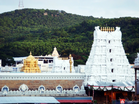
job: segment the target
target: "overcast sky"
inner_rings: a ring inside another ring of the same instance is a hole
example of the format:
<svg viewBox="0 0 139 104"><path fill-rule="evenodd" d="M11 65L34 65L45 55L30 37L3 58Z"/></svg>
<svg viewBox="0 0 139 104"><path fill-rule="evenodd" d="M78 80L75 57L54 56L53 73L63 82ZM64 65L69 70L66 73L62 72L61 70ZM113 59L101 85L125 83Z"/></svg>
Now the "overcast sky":
<svg viewBox="0 0 139 104"><path fill-rule="evenodd" d="M68 13L76 14L86 16L100 17L107 18L111 18L128 17L126 16L135 17L139 17L139 0L20 0L21 1L23 1L24 8L32 8L41 9L58 10L63 10L67 12ZM19 1L19 0L5 0L0 0L0 14L5 12L12 11L16 9L18 9Z"/></svg>

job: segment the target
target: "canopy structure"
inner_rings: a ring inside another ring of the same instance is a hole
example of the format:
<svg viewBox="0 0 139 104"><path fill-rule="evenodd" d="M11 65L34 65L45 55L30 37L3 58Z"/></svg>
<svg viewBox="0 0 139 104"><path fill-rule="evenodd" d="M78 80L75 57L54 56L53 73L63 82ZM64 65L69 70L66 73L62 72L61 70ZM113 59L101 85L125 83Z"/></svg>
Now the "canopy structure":
<svg viewBox="0 0 139 104"><path fill-rule="evenodd" d="M2 104L7 103L5 104L10 103L8 104L13 103L59 103L59 101L58 101L53 97L0 97L0 104Z"/></svg>
<svg viewBox="0 0 139 104"><path fill-rule="evenodd" d="M135 92L135 82L134 81L124 82L102 82L96 81L94 82L88 83L88 87L91 89L97 90L101 90L105 91L115 89L125 91L130 91Z"/></svg>
<svg viewBox="0 0 139 104"><path fill-rule="evenodd" d="M61 103L92 103L92 97L56 97L57 100Z"/></svg>

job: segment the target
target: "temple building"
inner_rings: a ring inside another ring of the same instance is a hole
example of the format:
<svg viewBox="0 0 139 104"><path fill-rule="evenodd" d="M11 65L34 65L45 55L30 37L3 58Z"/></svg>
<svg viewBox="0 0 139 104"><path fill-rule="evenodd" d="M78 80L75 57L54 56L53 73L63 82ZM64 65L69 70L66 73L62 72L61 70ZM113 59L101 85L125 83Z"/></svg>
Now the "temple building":
<svg viewBox="0 0 139 104"><path fill-rule="evenodd" d="M85 71L86 75L91 75L91 77L89 77L87 83L89 84L93 84L97 81L102 82L116 83L117 82L126 82L126 81L130 82L134 81L134 79L133 70L132 70L127 58L121 41L122 35L121 30L120 32L120 27L116 27L116 31L115 29L111 28L100 30L99 27L95 27L94 36L94 41L91 49L90 54L85 66Z"/></svg>
<svg viewBox="0 0 139 104"><path fill-rule="evenodd" d="M38 65L38 60L36 60L32 55L30 51L30 55L25 59L24 58L24 63L22 69L20 70L21 72L30 73L41 73L41 71Z"/></svg>
<svg viewBox="0 0 139 104"><path fill-rule="evenodd" d="M87 61L85 65L78 65L78 67L74 67L74 61L72 55L69 55L69 57L64 58L60 56L55 46L54 50L51 55L41 56L34 56L30 53L29 57L14 58L17 64L20 60L22 65L18 68L16 72L13 71L8 73L1 72L6 69L1 68L0 79L0 100L2 96L4 100L3 103L8 99L5 97L23 96L18 98L21 100L20 104L24 99L24 97L28 97L33 96L32 99L36 104L35 96L38 100L42 103L91 103L95 101L95 100L99 103L103 104L104 103L109 103L117 100L122 97L123 99L127 98L131 99L134 94L135 90L135 78L134 71L131 67L125 54L121 39L122 35L121 30L120 32L120 27L112 28L106 27L100 28L97 25L94 32L94 41ZM46 101L42 100L40 96L44 96ZM136 59L134 63L138 64L138 59ZM48 101L50 98L53 102Z"/></svg>
<svg viewBox="0 0 139 104"><path fill-rule="evenodd" d="M122 97L124 99L128 97L129 95L132 96L131 92L136 90L135 89L134 87L135 83L134 70L132 69L129 63L124 50L121 39L122 39L122 34L119 27L114 28L104 27L100 29L98 25L96 28L95 26L94 37L94 41L92 45L91 51L85 66L85 71L86 77L84 81L84 85L89 87L90 89L98 91L100 90L104 91L99 95L103 95L98 99L106 99L106 103L107 102L114 100L117 100ZM110 95L114 94L113 95L113 96Z"/></svg>

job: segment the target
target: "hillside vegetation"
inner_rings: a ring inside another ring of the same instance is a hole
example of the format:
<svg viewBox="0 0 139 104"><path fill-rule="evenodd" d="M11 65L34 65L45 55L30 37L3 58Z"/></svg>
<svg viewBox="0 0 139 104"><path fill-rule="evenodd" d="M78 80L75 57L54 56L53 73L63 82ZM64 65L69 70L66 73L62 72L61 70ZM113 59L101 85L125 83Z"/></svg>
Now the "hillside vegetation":
<svg viewBox="0 0 139 104"><path fill-rule="evenodd" d="M124 47L126 53L129 53L128 57L131 64L132 63L133 63L135 56L136 58L136 53L139 52L139 18L124 17L122 18L109 19L89 17L66 13L65 11L51 10L28 9L24 9L22 10L16 10L11 12L0 14L0 57L3 61L3 65L8 64L9 64L14 61L12 57L23 56L28 56L30 51L31 51L33 55L42 55L51 54L53 50L54 47L57 47L58 51L59 52L61 56L67 56L71 53L74 58L75 62L74 64L76 65L81 64L85 64L86 61L90 52L92 43L93 43L93 35L94 27L97 26L103 26L114 27L118 26L121 27L122 35L122 40Z"/></svg>

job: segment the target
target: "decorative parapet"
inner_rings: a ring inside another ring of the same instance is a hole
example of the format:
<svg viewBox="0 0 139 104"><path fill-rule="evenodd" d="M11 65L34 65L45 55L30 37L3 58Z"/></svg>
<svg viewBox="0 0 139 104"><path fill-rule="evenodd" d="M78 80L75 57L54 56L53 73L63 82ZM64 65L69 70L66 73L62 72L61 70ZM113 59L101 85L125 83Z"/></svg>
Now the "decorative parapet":
<svg viewBox="0 0 139 104"><path fill-rule="evenodd" d="M81 88L80 90L79 87L80 86L75 85L72 90L70 89L71 90L66 90L61 87L63 86L58 85L55 90L45 90L45 87L43 85L39 86L38 90L29 90L27 85L23 84L19 87L19 90L14 91L10 90L9 92L9 88L6 86L4 86L0 92L0 96L24 96L22 95L27 96L86 96L85 90ZM78 89L78 90L75 89L79 88ZM6 94L5 92L6 90Z"/></svg>
<svg viewBox="0 0 139 104"><path fill-rule="evenodd" d="M114 27L101 27L100 30L102 31L106 31L110 32L115 31Z"/></svg>
<svg viewBox="0 0 139 104"><path fill-rule="evenodd" d="M84 74L76 73L0 73L0 80L84 80L84 76L85 78Z"/></svg>

